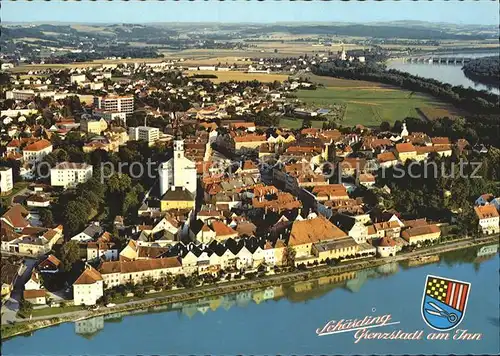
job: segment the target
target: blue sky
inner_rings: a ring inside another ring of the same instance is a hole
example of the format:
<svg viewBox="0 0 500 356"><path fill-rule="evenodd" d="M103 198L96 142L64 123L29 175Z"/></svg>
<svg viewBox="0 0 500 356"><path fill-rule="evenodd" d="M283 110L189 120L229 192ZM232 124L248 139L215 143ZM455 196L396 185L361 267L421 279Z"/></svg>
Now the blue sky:
<svg viewBox="0 0 500 356"><path fill-rule="evenodd" d="M200 1L160 2L152 0L142 2L134 1L125 2L117 0L111 2L102 0L95 2L84 0L80 2L69 1L63 2L58 0L49 2L38 0L33 2L21 1L2 1L2 21L13 22L48 22L126 23L169 22L258 22L263 23L299 21L306 22L324 22L328 21L361 22L408 20L416 20L465 24L482 24L497 25L499 21L499 5L497 1L482 0L478 1L447 1L439 0L431 2L422 0L416 2L408 0L376 2L372 1L364 2L342 2L338 1L324 2L309 2L269 1L263 2L231 1L219 2L214 0L205 2Z"/></svg>

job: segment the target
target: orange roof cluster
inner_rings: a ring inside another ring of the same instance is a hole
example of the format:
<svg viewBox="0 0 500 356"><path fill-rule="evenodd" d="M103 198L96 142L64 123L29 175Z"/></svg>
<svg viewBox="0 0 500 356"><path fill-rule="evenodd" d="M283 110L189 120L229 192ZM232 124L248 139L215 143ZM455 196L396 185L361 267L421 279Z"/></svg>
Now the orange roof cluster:
<svg viewBox="0 0 500 356"><path fill-rule="evenodd" d="M345 157L341 163L340 161L340 168L343 170L349 170L354 169L358 171L362 171L365 169L366 163L366 159L361 158L357 158Z"/></svg>
<svg viewBox="0 0 500 356"><path fill-rule="evenodd" d="M400 226L397 221L388 221L386 222L374 223L373 225L374 227L377 231L384 230L399 228Z"/></svg>
<svg viewBox="0 0 500 356"><path fill-rule="evenodd" d="M416 152L416 150L415 146L411 143L398 143L400 144L396 144L396 148L397 152L402 153Z"/></svg>
<svg viewBox="0 0 500 356"><path fill-rule="evenodd" d="M51 142L47 140L43 139L40 140L35 142L29 145L24 148L24 151L37 152L52 146Z"/></svg>
<svg viewBox="0 0 500 356"><path fill-rule="evenodd" d="M374 183L375 181L376 180L374 175L370 173L363 173L359 175L359 181L363 183Z"/></svg>
<svg viewBox="0 0 500 356"><path fill-rule="evenodd" d="M233 229L227 225L220 221L214 220L211 225L211 229L215 232L217 237L222 237L226 236L237 235L237 232Z"/></svg>
<svg viewBox="0 0 500 356"><path fill-rule="evenodd" d="M102 280L102 277L100 273L92 267L88 266L74 283L75 284L93 284L97 282Z"/></svg>
<svg viewBox="0 0 500 356"><path fill-rule="evenodd" d="M362 146L363 149L375 149L386 146L392 146L393 144L391 140L389 139L380 139L373 136L368 136L364 138Z"/></svg>
<svg viewBox="0 0 500 356"><path fill-rule="evenodd" d="M243 164L241 168L245 171L246 170L253 170L258 169L257 165L252 161L250 160L246 160Z"/></svg>
<svg viewBox="0 0 500 356"><path fill-rule="evenodd" d="M391 238L387 237L384 237L380 240L379 245L379 246L384 247L393 247L397 245L395 241Z"/></svg>
<svg viewBox="0 0 500 356"><path fill-rule="evenodd" d="M437 225L431 224L428 225L420 226L407 229L402 232L402 237L408 240L409 238L416 237L424 235L432 234L441 232L440 228Z"/></svg>
<svg viewBox="0 0 500 356"><path fill-rule="evenodd" d="M334 130L325 130L320 133L320 136L329 140L337 140L341 138L342 137L342 133L338 130L336 129L332 129Z"/></svg>
<svg viewBox="0 0 500 356"><path fill-rule="evenodd" d="M432 144L435 145L451 145L450 139L447 137L432 137L431 140Z"/></svg>
<svg viewBox="0 0 500 356"><path fill-rule="evenodd" d="M490 205L479 206L475 207L475 212L479 219L495 218L499 218L499 214L495 206L490 204Z"/></svg>
<svg viewBox="0 0 500 356"><path fill-rule="evenodd" d="M237 135L232 132L232 135L235 142L253 142L266 141L266 136L265 134L261 135L257 134L245 134Z"/></svg>
<svg viewBox="0 0 500 356"><path fill-rule="evenodd" d="M277 192L276 195L276 199L272 199L268 200L261 196L252 199L252 204L254 208L263 208L267 210L270 210L279 212L285 210L290 210L302 207L302 203L298 200L292 194L284 192Z"/></svg>
<svg viewBox="0 0 500 356"><path fill-rule="evenodd" d="M291 146L286 149L286 153L291 153L289 154L296 153L321 153L323 149L317 146L307 146L293 145L295 146Z"/></svg>
<svg viewBox="0 0 500 356"><path fill-rule="evenodd" d="M229 124L230 129L236 129L245 128L245 129L249 128L253 128L256 126L255 123L251 122L235 122Z"/></svg>
<svg viewBox="0 0 500 356"><path fill-rule="evenodd" d="M397 160L393 152L387 151L389 152L384 152L377 155L377 160L381 163L394 161L398 161Z"/></svg>
<svg viewBox="0 0 500 356"><path fill-rule="evenodd" d="M316 186L313 188L312 193L318 196L329 196L330 199L335 199L341 197L343 197L347 199L349 198L346 188L341 184L330 184L328 185L320 185Z"/></svg>
<svg viewBox="0 0 500 356"><path fill-rule="evenodd" d="M25 299L30 299L44 297L46 296L46 290L42 289L38 290L25 290L23 293L24 300Z"/></svg>
<svg viewBox="0 0 500 356"><path fill-rule="evenodd" d="M15 228L23 228L29 226L29 222L25 219L30 213L20 204L13 205L2 217L9 225Z"/></svg>
<svg viewBox="0 0 500 356"><path fill-rule="evenodd" d="M255 197L260 197L271 194L277 194L279 191L275 186L271 185L266 185L258 184L260 185L256 185L253 190L254 196Z"/></svg>
<svg viewBox="0 0 500 356"><path fill-rule="evenodd" d="M129 261L123 261L103 262L100 268L100 272L103 274L120 273L132 273L152 270L181 267L182 265L181 261L179 257L169 257L167 258L148 259Z"/></svg>
<svg viewBox="0 0 500 356"><path fill-rule="evenodd" d="M346 233L344 232L332 223L323 217L318 217L313 219L301 220L302 221L297 220L293 222L290 234L289 245L292 246L313 243L338 239L347 237Z"/></svg>
<svg viewBox="0 0 500 356"><path fill-rule="evenodd" d="M320 130L316 128L303 128L300 133L303 135L311 135L316 136L319 132Z"/></svg>

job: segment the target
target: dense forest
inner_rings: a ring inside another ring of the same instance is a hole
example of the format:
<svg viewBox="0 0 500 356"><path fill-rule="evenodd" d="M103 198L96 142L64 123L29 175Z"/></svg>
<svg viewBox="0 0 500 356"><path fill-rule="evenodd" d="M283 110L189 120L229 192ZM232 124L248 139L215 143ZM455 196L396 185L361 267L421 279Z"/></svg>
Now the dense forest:
<svg viewBox="0 0 500 356"><path fill-rule="evenodd" d="M346 64L339 64L336 62L322 64L318 66L313 66L312 72L317 75L329 76L348 79L372 81L395 86L405 89L429 94L441 100L451 103L457 107L474 114L500 114L500 109L498 106L498 96L484 91L479 91L461 86L455 86L432 79L425 78L392 69L387 71L383 67L374 65L370 66Z"/></svg>
<svg viewBox="0 0 500 356"><path fill-rule="evenodd" d="M493 56L489 57L486 57L475 59L465 64L462 69L465 75L469 78L473 80L487 84L500 84L500 58L497 56Z"/></svg>
<svg viewBox="0 0 500 356"><path fill-rule="evenodd" d="M396 37L408 39L439 40L447 39L462 40L482 40L490 38L494 38L494 35L484 34L475 34L471 35L454 33L435 29L420 27L408 27L385 25L370 25L350 24L348 25L335 26L329 25L303 25L295 26L275 25L264 27L259 27L247 29L245 33L254 33L258 34L275 32L284 33L289 33L299 35L314 34L362 37L381 38L388 38L392 39Z"/></svg>

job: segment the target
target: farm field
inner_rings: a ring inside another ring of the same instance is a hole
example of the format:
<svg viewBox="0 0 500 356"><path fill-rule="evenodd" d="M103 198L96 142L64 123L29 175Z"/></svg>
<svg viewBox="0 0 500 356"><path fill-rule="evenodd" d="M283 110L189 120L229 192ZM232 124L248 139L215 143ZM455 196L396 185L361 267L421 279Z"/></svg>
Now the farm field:
<svg viewBox="0 0 500 356"><path fill-rule="evenodd" d="M189 76L198 74L199 75L216 75L218 78L206 78L216 83L225 82L233 80L234 81L246 81L257 80L264 83L278 81L283 81L288 79L288 75L282 74L276 74L254 73L246 73L238 71L186 71L185 73Z"/></svg>
<svg viewBox="0 0 500 356"><path fill-rule="evenodd" d="M286 117L280 119L279 126L282 127L292 129L299 129L301 128L303 123L303 119L297 118L292 118ZM312 120L314 121L311 121L311 127L316 128L322 128L323 123L327 121L316 120Z"/></svg>
<svg viewBox="0 0 500 356"><path fill-rule="evenodd" d="M357 124L368 126L379 126L381 122L386 121L392 123L397 120L402 120L406 117L422 117L417 108L430 119L441 116L457 116L457 111L451 106L424 95L394 88L379 86L365 86L364 82L343 80L339 86L330 86L313 90L301 90L297 92L297 97L307 105L318 107L327 107L334 103L342 103L346 105L346 109L343 120L339 124L346 126L353 126ZM347 82L352 82L349 87Z"/></svg>

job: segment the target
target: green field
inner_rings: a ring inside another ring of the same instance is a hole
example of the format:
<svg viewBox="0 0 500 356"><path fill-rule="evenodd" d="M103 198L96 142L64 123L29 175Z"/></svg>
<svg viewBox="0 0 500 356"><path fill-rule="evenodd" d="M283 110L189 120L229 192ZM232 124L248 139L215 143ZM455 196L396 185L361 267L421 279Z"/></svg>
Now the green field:
<svg viewBox="0 0 500 356"><path fill-rule="evenodd" d="M367 126L379 126L381 122L386 121L392 123L397 120L402 120L406 117L422 117L416 110L418 107L427 113L437 112L441 116L445 115L452 116L457 115L451 106L437 101L432 98L419 93L413 93L408 91L395 88L383 87L369 87L365 86L358 81L350 81L352 86L345 85L345 80L342 86L329 86L315 90L298 90L297 97L305 103L307 107L316 108L326 108L334 103L347 105L344 115L343 120L337 123L346 126L353 126L357 124L361 124Z"/></svg>
<svg viewBox="0 0 500 356"><path fill-rule="evenodd" d="M293 118L285 117L287 118L284 118L280 119L279 126L291 129L297 129L301 128L303 123L303 119ZM325 121L320 121L316 120L318 121L311 121L311 126L314 128L321 128L324 126L322 126Z"/></svg>

